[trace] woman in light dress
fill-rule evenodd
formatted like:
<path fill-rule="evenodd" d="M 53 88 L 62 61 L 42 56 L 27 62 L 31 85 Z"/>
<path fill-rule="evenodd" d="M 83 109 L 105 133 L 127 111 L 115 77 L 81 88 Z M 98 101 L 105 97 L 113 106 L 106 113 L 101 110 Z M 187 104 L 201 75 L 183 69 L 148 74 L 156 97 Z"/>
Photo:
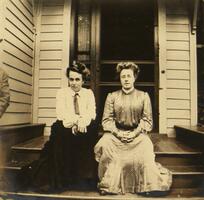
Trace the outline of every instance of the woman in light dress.
<path fill-rule="evenodd" d="M 117 65 L 116 69 L 120 76 L 120 81 L 123 89 L 108 94 L 105 105 L 102 122 L 104 133 L 102 137 L 95 146 L 94 150 L 95 152 L 95 160 L 99 163 L 98 170 L 99 181 L 98 188 L 102 195 L 107 194 L 143 193 L 146 194 L 150 192 L 165 191 L 169 191 L 172 181 L 172 176 L 169 170 L 163 167 L 158 163 L 155 162 L 155 156 L 153 146 L 148 134 L 152 130 L 153 124 L 151 103 L 148 93 L 135 89 L 134 84 L 138 76 L 139 70 L 138 66 L 132 62 L 122 62 Z"/>

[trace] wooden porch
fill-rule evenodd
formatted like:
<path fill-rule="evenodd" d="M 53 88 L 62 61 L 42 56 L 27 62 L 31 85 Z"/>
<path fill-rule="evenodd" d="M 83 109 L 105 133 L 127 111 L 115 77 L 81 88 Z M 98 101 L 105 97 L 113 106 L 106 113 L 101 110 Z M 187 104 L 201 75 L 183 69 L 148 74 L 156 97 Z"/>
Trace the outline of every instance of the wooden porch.
<path fill-rule="evenodd" d="M 23 138 L 23 134 L 16 133 L 16 138 L 22 138 L 17 140 L 16 144 L 10 144 L 10 149 L 7 149 L 8 151 L 6 162 L 1 168 L 4 172 L 1 177 L 1 194 L 3 198 L 26 199 L 99 199 L 143 199 L 147 198 L 136 194 L 116 195 L 100 196 L 95 185 L 88 186 L 86 185 L 76 185 L 73 187 L 58 193 L 52 193 L 34 192 L 31 190 L 17 189 L 18 187 L 15 182 L 16 176 L 21 168 L 23 166 L 38 158 L 45 143 L 49 138 L 48 136 L 43 136 L 42 125 L 39 125 L 38 134 L 33 133 L 34 128 L 30 125 L 25 125 L 21 130 L 25 129 L 30 138 Z M 194 145 L 186 144 L 185 141 L 180 139 L 179 135 L 182 131 L 189 136 L 189 132 L 182 127 L 177 127 L 178 137 L 176 138 L 168 138 L 167 135 L 163 135 L 156 133 L 152 133 L 150 136 L 153 142 L 155 148 L 156 160 L 157 161 L 171 170 L 173 175 L 173 183 L 171 191 L 163 198 L 168 199 L 176 198 L 180 197 L 184 198 L 197 197 L 204 197 L 204 178 L 203 153 L 202 148 L 195 148 Z M 189 141 L 194 141 L 194 136 L 193 135 Z M 9 137 L 9 135 L 7 134 L 3 136 Z"/>

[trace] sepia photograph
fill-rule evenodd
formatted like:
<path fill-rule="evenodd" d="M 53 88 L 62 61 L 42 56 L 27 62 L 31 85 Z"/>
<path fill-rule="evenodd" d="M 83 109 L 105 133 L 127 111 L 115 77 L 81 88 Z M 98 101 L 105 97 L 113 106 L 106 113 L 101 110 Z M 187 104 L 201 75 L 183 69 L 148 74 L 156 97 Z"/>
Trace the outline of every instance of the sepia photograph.
<path fill-rule="evenodd" d="M 0 0 L 0 200 L 135 200 L 156 199 L 162 200 L 183 199 L 204 200 L 204 0 Z"/>

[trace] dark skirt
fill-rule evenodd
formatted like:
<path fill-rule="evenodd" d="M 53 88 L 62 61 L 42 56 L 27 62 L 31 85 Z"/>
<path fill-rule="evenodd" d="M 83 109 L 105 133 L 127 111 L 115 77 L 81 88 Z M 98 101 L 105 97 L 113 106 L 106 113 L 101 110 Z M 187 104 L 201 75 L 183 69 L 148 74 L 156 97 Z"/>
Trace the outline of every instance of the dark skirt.
<path fill-rule="evenodd" d="M 87 128 L 87 133 L 80 133 L 73 136 L 71 128 L 64 128 L 62 121 L 57 120 L 51 127 L 51 134 L 48 141 L 46 142 L 38 160 L 33 161 L 30 165 L 23 167 L 20 174 L 18 178 L 20 186 L 28 186 L 31 188 L 46 188 L 49 190 L 54 190 L 62 188 L 69 186 L 75 182 L 84 179 L 91 180 L 96 178 L 97 170 L 96 163 L 94 159 L 94 155 L 93 148 L 96 142 L 97 138 L 97 129 L 96 124 L 92 122 Z"/>

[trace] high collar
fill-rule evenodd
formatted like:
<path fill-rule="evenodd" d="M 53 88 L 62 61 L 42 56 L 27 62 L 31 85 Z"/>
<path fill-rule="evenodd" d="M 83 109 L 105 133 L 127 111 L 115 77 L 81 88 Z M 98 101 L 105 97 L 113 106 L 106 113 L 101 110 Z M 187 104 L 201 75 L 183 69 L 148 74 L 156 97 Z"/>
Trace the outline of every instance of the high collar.
<path fill-rule="evenodd" d="M 127 95 L 127 94 L 131 94 L 135 89 L 134 87 L 128 90 L 126 90 L 122 88 L 123 93 Z"/>

